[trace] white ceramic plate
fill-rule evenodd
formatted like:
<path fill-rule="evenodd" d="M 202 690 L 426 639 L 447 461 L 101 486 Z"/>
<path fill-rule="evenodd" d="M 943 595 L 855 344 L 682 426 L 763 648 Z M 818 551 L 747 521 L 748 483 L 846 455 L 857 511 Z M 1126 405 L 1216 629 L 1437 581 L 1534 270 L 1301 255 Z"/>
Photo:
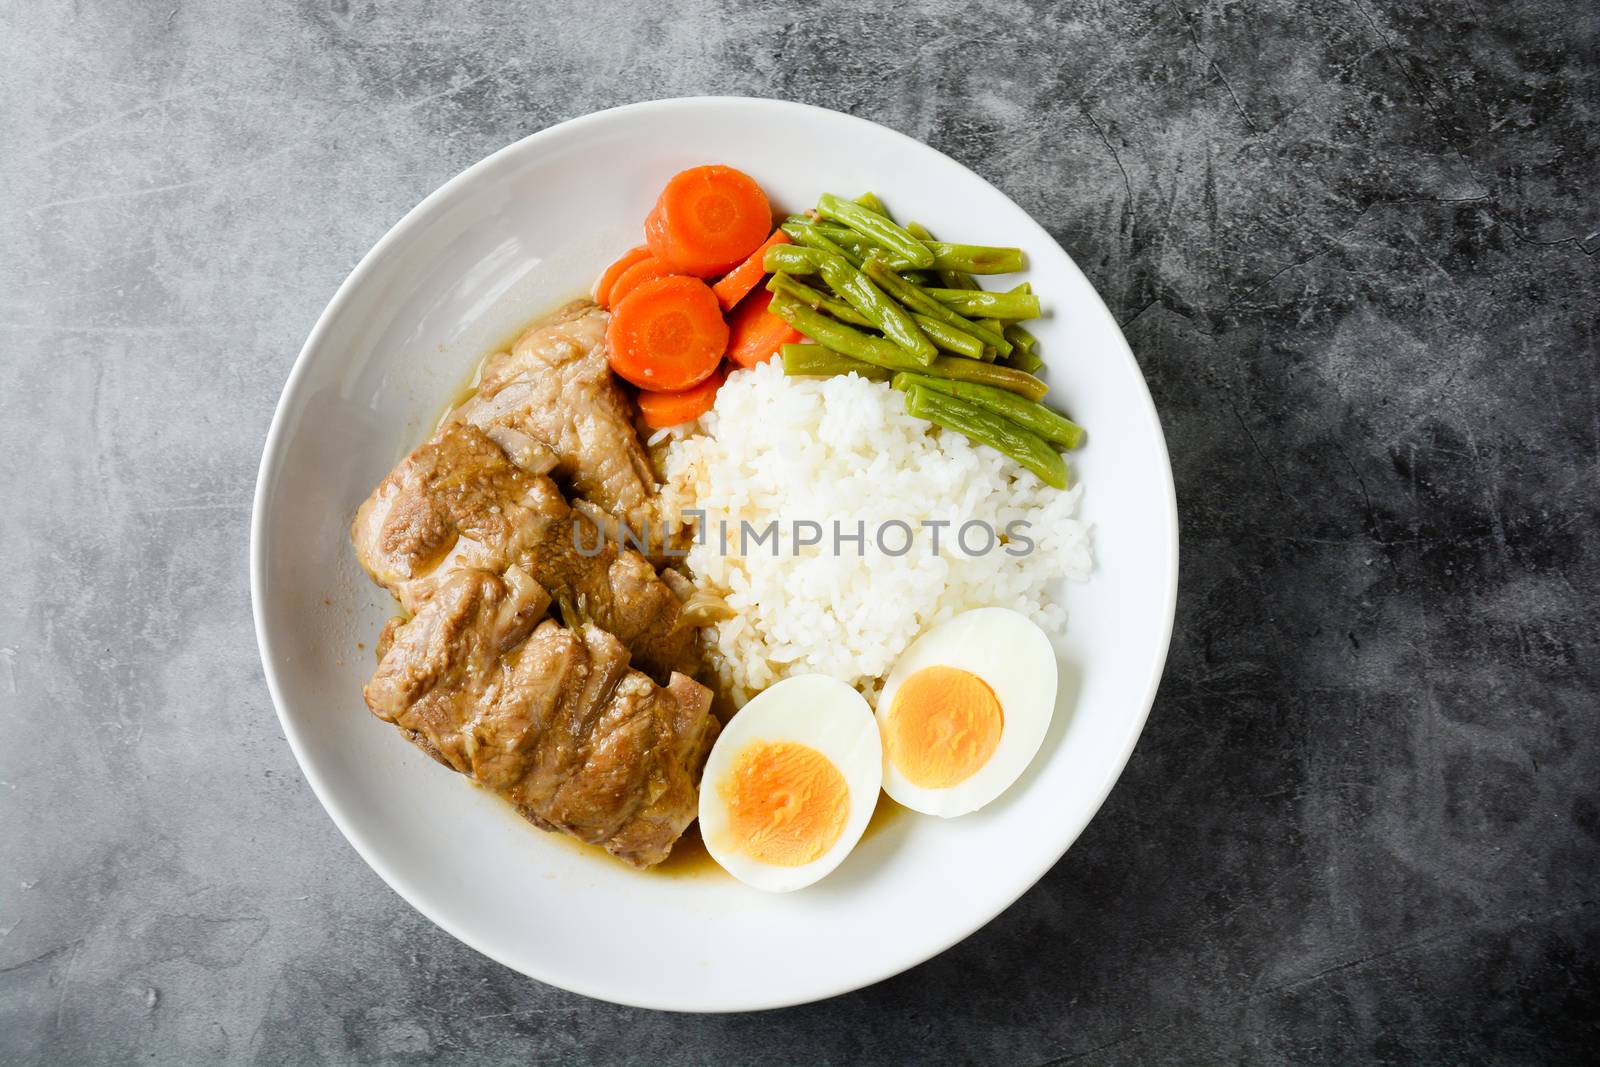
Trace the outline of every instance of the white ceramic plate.
<path fill-rule="evenodd" d="M 358 852 L 407 901 L 467 945 L 527 975 L 592 997 L 664 1010 L 721 1011 L 769 1008 L 829 997 L 893 975 L 964 939 L 1018 898 L 1060 858 L 1101 804 L 1131 753 L 1155 693 L 1170 637 L 1176 591 L 1177 535 L 1173 482 L 1158 420 L 1136 361 L 1092 286 L 1048 234 L 992 185 L 933 149 L 867 121 L 807 106 L 756 99 L 702 98 L 641 103 L 573 120 L 531 136 L 470 167 L 415 207 L 362 260 L 324 311 L 295 363 L 266 441 L 255 502 L 251 551 L 252 600 L 265 674 L 287 738 L 315 793 Z M 1090 429 L 1089 445 L 1071 460 L 1086 489 L 1084 514 L 1095 525 L 1096 577 L 1071 591 L 1058 709 L 1042 751 L 1019 783 L 983 812 L 950 821 L 903 813 L 872 832 L 829 879 L 791 895 L 763 895 L 715 871 L 677 876 L 638 872 L 525 824 L 497 799 L 442 769 L 367 712 L 359 692 L 372 667 L 371 646 L 392 602 L 358 570 L 346 533 L 355 508 L 401 456 L 419 442 L 477 359 L 536 315 L 584 291 L 609 260 L 640 240 L 639 226 L 665 179 L 682 168 L 712 161 L 748 170 L 782 210 L 808 207 L 822 191 L 878 191 L 896 212 L 951 238 L 1023 247 L 1030 257 L 1032 282 L 1052 317 L 1036 328 L 1051 368 L 1052 397 Z"/>

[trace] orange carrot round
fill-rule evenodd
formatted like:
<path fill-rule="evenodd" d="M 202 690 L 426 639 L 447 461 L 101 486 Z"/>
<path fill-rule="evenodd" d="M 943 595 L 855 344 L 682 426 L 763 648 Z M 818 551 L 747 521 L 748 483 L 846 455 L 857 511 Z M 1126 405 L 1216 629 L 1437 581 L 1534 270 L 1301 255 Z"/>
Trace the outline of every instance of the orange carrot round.
<path fill-rule="evenodd" d="M 743 368 L 752 367 L 771 358 L 787 343 L 797 343 L 802 335 L 787 322 L 768 310 L 774 294 L 762 288 L 750 295 L 738 305 L 729 317 L 729 336 L 727 359 Z"/>
<path fill-rule="evenodd" d="M 650 257 L 649 247 L 641 245 L 630 249 L 609 266 L 598 279 L 595 289 L 595 302 L 601 306 L 610 307 L 612 291 L 617 280 L 628 268 L 641 261 Z"/>
<path fill-rule="evenodd" d="M 609 294 L 609 301 L 605 306 L 613 308 L 637 287 L 647 281 L 680 273 L 656 257 L 648 256 L 638 261 L 623 270 L 612 284 Z"/>
<path fill-rule="evenodd" d="M 638 395 L 638 404 L 645 424 L 652 429 L 663 428 L 694 420 L 712 408 L 718 391 L 726 378 L 726 371 L 719 367 L 708 379 L 687 390 L 676 392 L 660 392 L 642 389 Z"/>
<path fill-rule="evenodd" d="M 675 267 L 680 272 L 706 278 L 721 275 L 740 263 L 767 238 L 772 229 L 771 207 L 759 184 L 742 172 L 726 166 L 701 166 L 681 172 L 670 179 L 645 223 L 645 237 L 652 254 Z"/>
<path fill-rule="evenodd" d="M 730 310 L 758 285 L 767 272 L 764 265 L 765 250 L 775 245 L 790 243 L 790 238 L 782 229 L 778 229 L 741 263 L 712 286 L 724 310 Z"/>
<path fill-rule="evenodd" d="M 615 303 L 607 333 L 610 365 L 616 374 L 641 388 L 670 392 L 684 391 L 708 378 L 717 368 L 728 343 L 728 329 L 714 294 L 703 281 L 678 274 L 643 282 Z"/>

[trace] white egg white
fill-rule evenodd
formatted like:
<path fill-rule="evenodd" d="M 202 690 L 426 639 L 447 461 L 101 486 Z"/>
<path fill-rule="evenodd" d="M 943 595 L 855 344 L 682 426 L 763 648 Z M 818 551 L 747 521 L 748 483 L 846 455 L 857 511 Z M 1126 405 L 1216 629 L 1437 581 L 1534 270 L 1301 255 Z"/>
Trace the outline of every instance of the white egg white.
<path fill-rule="evenodd" d="M 905 679 L 926 667 L 945 666 L 966 671 L 985 681 L 1001 705 L 1003 724 L 999 743 L 987 762 L 968 778 L 948 788 L 932 789 L 912 784 L 884 753 L 883 789 L 893 800 L 916 811 L 948 818 L 973 812 L 994 800 L 1018 779 L 1039 750 L 1052 718 L 1057 691 L 1058 667 L 1055 653 L 1046 634 L 1023 614 L 1004 608 L 981 608 L 963 613 L 920 636 L 902 655 L 886 679 L 877 701 L 877 719 L 886 732 L 894 698 Z"/>
<path fill-rule="evenodd" d="M 708 756 L 700 790 L 699 815 L 701 834 L 710 855 L 735 878 L 757 889 L 785 893 L 812 884 L 835 869 L 859 841 L 873 813 L 881 787 L 883 760 L 879 728 L 865 699 L 855 689 L 831 677 L 816 674 L 791 677 L 768 688 L 736 713 L 722 732 Z M 739 849 L 730 834 L 727 804 L 718 786 L 729 777 L 740 753 L 752 743 L 783 741 L 803 744 L 818 751 L 839 769 L 849 792 L 849 810 L 841 836 L 821 857 L 800 866 L 786 867 L 761 862 Z"/>

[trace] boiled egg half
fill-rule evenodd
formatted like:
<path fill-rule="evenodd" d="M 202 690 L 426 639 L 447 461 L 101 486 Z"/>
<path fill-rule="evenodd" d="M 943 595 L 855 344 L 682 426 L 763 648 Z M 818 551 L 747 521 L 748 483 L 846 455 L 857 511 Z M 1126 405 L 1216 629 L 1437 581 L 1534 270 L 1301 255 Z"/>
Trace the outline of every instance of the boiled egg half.
<path fill-rule="evenodd" d="M 883 758 L 878 726 L 865 699 L 849 685 L 824 675 L 803 675 L 780 681 L 753 699 L 733 716 L 710 751 L 702 779 L 698 814 L 702 837 L 710 855 L 734 877 L 755 888 L 781 893 L 810 885 L 834 870 L 862 837 L 876 804 L 882 781 Z"/>
<path fill-rule="evenodd" d="M 901 655 L 882 687 L 875 712 L 882 732 L 884 755 L 883 790 L 899 804 L 920 812 L 948 818 L 972 812 L 991 802 L 1015 782 L 1038 752 L 1050 723 L 1055 703 L 1059 667 L 1046 633 L 1024 615 L 1005 608 L 979 608 L 957 616 L 923 634 Z"/>

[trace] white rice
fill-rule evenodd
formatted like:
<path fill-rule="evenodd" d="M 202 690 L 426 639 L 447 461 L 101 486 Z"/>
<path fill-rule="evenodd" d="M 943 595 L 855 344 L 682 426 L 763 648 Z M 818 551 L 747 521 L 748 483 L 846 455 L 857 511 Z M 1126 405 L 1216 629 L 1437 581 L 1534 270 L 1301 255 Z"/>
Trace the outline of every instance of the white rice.
<path fill-rule="evenodd" d="M 1081 490 L 1056 491 L 1012 460 L 906 414 L 902 393 L 852 375 L 827 379 L 789 379 L 776 360 L 730 376 L 695 434 L 671 434 L 666 452 L 663 512 L 670 520 L 687 508 L 705 511 L 701 536 L 686 560 L 697 586 L 722 596 L 737 615 L 708 630 L 708 657 L 737 704 L 790 674 L 821 672 L 871 693 L 902 651 L 927 627 L 978 606 L 1009 606 L 1031 617 L 1049 632 L 1061 633 L 1067 618 L 1058 597 L 1061 579 L 1086 580 L 1092 568 L 1089 528 L 1074 517 Z M 986 552 L 980 529 L 972 528 L 967 554 L 956 541 L 957 528 L 977 519 L 1000 531 L 1020 519 L 1036 545 L 1030 555 L 1011 555 L 1002 546 Z M 888 555 L 875 543 L 875 531 L 895 519 L 916 531 L 909 553 Z M 740 520 L 758 530 L 777 520 L 781 545 L 775 558 L 769 543 L 739 552 Z M 823 527 L 823 544 L 793 553 L 793 521 L 813 520 Z M 866 548 L 833 543 L 833 522 L 847 535 L 865 522 Z M 945 520 L 937 555 L 924 522 Z M 903 544 L 904 532 L 890 528 L 884 540 L 891 552 Z M 728 551 L 718 543 L 722 522 L 728 531 Z"/>

